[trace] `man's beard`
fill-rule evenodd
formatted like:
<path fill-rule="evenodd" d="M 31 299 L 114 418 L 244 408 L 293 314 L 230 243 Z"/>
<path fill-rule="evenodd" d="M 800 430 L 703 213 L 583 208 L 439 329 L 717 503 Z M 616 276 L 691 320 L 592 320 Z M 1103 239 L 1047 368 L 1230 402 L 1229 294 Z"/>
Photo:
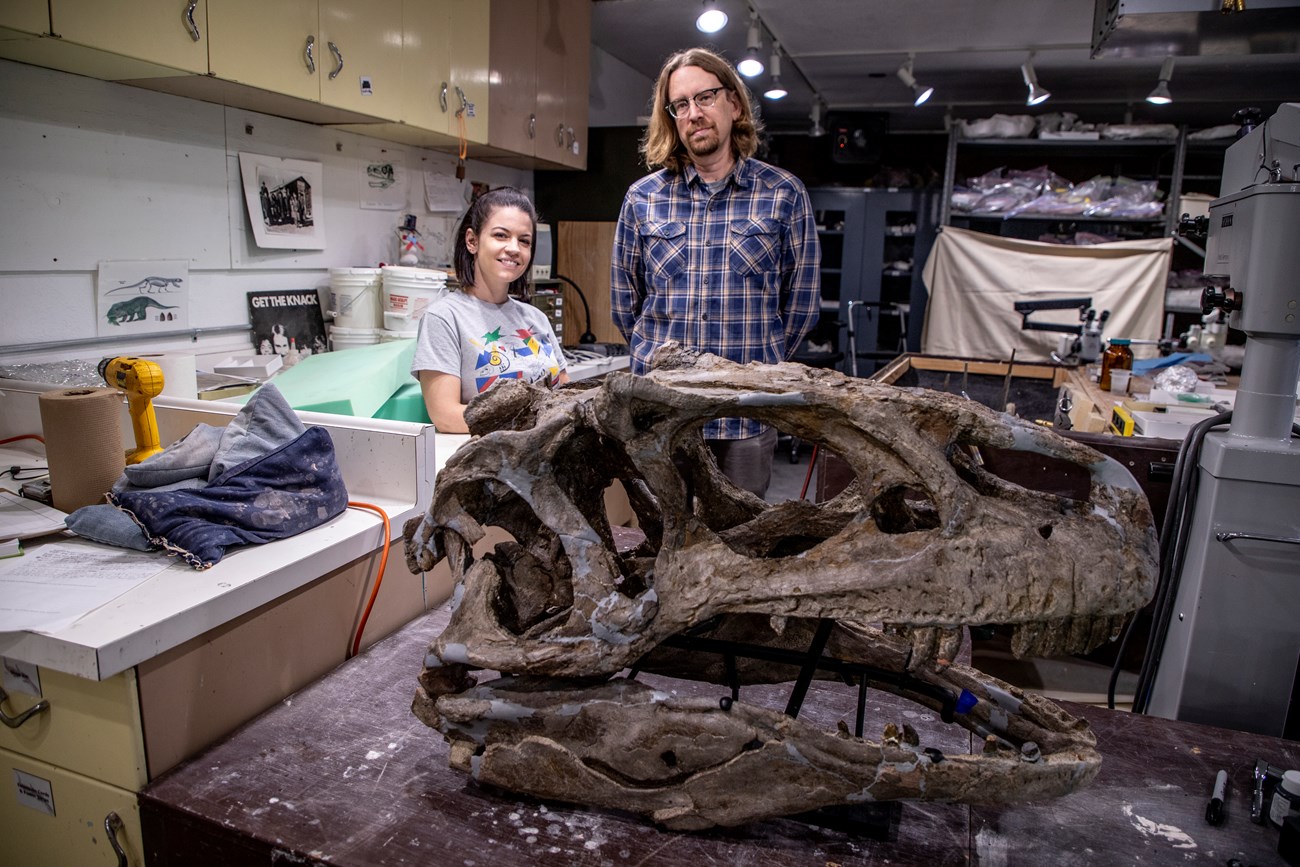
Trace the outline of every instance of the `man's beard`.
<path fill-rule="evenodd" d="M 706 128 L 712 136 L 702 139 L 696 139 L 693 131 L 688 136 L 685 142 L 685 147 L 692 156 L 709 156 L 716 152 L 721 144 L 721 140 L 717 133 L 716 128 Z"/>

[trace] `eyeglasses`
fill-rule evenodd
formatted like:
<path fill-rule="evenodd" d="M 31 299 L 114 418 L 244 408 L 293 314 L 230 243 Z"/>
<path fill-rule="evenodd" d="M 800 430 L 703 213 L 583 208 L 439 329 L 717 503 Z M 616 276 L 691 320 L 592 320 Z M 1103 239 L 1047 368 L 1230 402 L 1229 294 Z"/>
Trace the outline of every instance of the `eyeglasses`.
<path fill-rule="evenodd" d="M 674 118 L 679 119 L 685 117 L 689 111 L 692 102 L 702 110 L 710 108 L 714 105 L 719 92 L 729 89 L 725 86 L 720 86 L 714 88 L 703 90 L 691 97 L 676 100 L 667 104 L 664 109 Z"/>

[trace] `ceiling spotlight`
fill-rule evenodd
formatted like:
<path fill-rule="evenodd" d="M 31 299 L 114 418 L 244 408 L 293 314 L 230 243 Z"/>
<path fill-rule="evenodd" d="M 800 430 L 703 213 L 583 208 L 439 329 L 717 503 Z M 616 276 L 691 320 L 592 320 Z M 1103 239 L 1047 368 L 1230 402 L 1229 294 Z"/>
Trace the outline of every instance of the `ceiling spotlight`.
<path fill-rule="evenodd" d="M 897 71 L 897 75 L 904 84 L 912 90 L 914 98 L 913 106 L 920 106 L 930 98 L 934 91 L 934 87 L 918 84 L 913 75 L 913 65 L 914 55 L 909 53 L 908 59 Z"/>
<path fill-rule="evenodd" d="M 1026 105 L 1035 106 L 1044 102 L 1051 96 L 1050 92 L 1044 89 L 1039 85 L 1032 61 L 1035 53 L 1031 51 L 1025 62 L 1021 67 L 1022 75 L 1028 90 Z"/>
<path fill-rule="evenodd" d="M 810 137 L 820 137 L 825 135 L 826 131 L 821 122 L 822 110 L 822 106 L 820 100 L 814 100 L 810 113 L 811 126 L 809 133 Z"/>
<path fill-rule="evenodd" d="M 774 49 L 770 59 L 769 69 L 771 73 L 771 83 L 768 89 L 763 94 L 765 98 L 776 100 L 781 99 L 788 95 L 788 91 L 780 84 L 780 65 L 779 44 L 774 43 Z"/>
<path fill-rule="evenodd" d="M 753 78 L 763 73 L 765 68 L 759 55 L 762 46 L 760 24 L 757 12 L 753 12 L 748 32 L 747 51 L 745 58 L 737 65 L 737 69 L 740 74 L 748 78 Z"/>
<path fill-rule="evenodd" d="M 696 23 L 697 29 L 705 33 L 715 33 L 724 28 L 728 22 L 728 15 L 717 7 L 716 0 L 704 0 L 704 9 L 697 18 Z"/>
<path fill-rule="evenodd" d="M 1172 103 L 1173 99 L 1168 87 L 1169 80 L 1171 79 L 1175 60 L 1174 56 L 1167 56 L 1163 62 L 1159 75 L 1158 84 L 1146 98 L 1147 102 L 1157 105 L 1166 105 Z"/>

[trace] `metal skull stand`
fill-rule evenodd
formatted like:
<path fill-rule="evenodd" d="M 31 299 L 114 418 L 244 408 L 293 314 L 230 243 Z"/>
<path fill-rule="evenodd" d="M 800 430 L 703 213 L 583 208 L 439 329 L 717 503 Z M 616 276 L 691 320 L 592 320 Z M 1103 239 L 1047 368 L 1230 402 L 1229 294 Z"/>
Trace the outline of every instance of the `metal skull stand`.
<path fill-rule="evenodd" d="M 474 401 L 466 416 L 475 438 L 446 463 L 427 514 L 405 526 L 408 566 L 422 572 L 446 556 L 457 583 L 451 622 L 429 648 L 413 710 L 451 742 L 450 763 L 482 782 L 534 796 L 631 811 L 677 831 L 729 826 L 840 804 L 917 799 L 999 805 L 1059 796 L 1090 782 L 1101 764 L 1091 729 L 1050 702 L 955 662 L 965 625 L 1014 624 L 1017 654 L 1084 652 L 1115 636 L 1127 615 L 1149 600 L 1156 576 L 1156 538 L 1148 502 L 1126 469 L 1084 445 L 956 396 L 877 384 L 795 364 L 741 366 L 671 346 L 661 349 L 650 375 L 611 374 L 600 387 L 549 392 L 521 384 L 500 385 Z M 717 470 L 699 434 L 704 421 L 733 415 L 754 418 L 825 447 L 851 465 L 857 481 L 829 502 L 769 505 L 731 485 Z M 944 755 L 891 723 L 879 745 L 861 738 L 866 685 L 910 698 L 985 739 L 982 755 Z M 982 445 L 1035 452 L 1079 464 L 1092 474 L 1088 502 L 1032 492 L 985 472 L 973 452 Z M 785 715 L 747 702 L 676 697 L 636 681 L 637 670 L 729 685 L 796 681 Z M 857 733 L 821 731 L 794 717 L 815 674 L 859 686 Z M 602 491 L 616 479 L 624 483 L 644 537 L 629 546 L 605 516 Z M 471 548 L 491 524 L 514 537 L 478 560 Z M 499 671 L 501 678 L 478 684 L 472 670 Z"/>

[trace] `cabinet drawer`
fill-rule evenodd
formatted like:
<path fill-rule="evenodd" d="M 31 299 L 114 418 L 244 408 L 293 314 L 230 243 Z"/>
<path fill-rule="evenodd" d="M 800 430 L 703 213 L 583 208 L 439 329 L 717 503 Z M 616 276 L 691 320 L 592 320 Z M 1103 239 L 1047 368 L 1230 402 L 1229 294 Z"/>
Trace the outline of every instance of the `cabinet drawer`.
<path fill-rule="evenodd" d="M 134 792 L 147 781 L 135 670 L 129 670 L 104 681 L 93 681 L 49 669 L 40 669 L 41 690 L 51 706 L 30 718 L 18 728 L 0 727 L 0 747 Z M 4 707 L 8 715 L 18 715 L 39 701 L 31 695 L 10 693 Z"/>
<path fill-rule="evenodd" d="M 116 812 L 124 824 L 115 837 L 127 855 L 127 864 L 137 867 L 144 864 L 137 797 L 134 793 L 4 750 L 0 749 L 0 784 L 8 790 L 0 794 L 0 867 L 43 864 L 115 867 L 119 862 L 106 834 L 105 819 L 110 812 Z M 18 796 L 18 775 L 15 771 L 36 779 L 38 788 L 47 788 L 54 815 L 23 803 Z"/>

